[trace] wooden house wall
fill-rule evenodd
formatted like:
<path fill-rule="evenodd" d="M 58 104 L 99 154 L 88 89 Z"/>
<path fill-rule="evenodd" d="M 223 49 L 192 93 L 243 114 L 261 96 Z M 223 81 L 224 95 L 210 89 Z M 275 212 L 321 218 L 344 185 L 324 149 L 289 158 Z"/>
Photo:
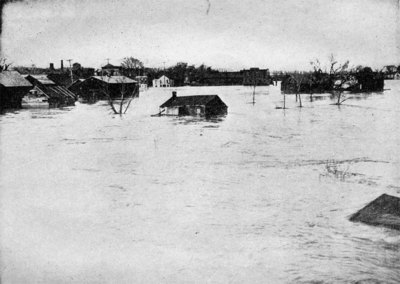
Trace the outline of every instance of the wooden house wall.
<path fill-rule="evenodd" d="M 206 105 L 205 111 L 205 115 L 222 115 L 227 114 L 227 107 L 222 101 L 222 100 L 217 97 L 216 97 Z"/>
<path fill-rule="evenodd" d="M 0 108 L 1 110 L 9 108 L 21 108 L 22 106 L 22 99 L 29 91 L 32 87 L 5 87 L 2 85 L 0 85 Z"/>

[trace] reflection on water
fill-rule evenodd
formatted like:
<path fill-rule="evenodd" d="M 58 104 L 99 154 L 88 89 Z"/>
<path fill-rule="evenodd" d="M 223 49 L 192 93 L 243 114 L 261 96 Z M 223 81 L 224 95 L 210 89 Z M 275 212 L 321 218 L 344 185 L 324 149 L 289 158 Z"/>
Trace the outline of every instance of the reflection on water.
<path fill-rule="evenodd" d="M 383 94 L 354 94 L 339 108 L 330 104 L 336 101 L 328 95 L 313 95 L 313 103 L 302 96 L 304 107 L 300 110 L 294 96 L 286 96 L 287 110 L 274 109 L 284 103 L 278 87 L 256 87 L 255 105 L 247 103 L 252 100 L 252 87 L 185 87 L 177 89 L 178 95 L 218 94 L 229 107 L 227 116 L 210 118 L 151 116 L 171 94 L 172 89 L 151 89 L 141 94 L 125 116 L 113 115 L 107 103 L 79 104 L 72 108 L 44 110 L 22 110 L 6 113 L 0 116 L 1 258 L 3 283 L 39 282 L 44 283 L 72 282 L 79 283 L 160 283 L 192 282 L 198 279 L 220 283 L 355 283 L 369 280 L 396 284 L 400 278 L 400 234 L 396 231 L 349 222 L 347 217 L 381 194 L 400 195 L 400 156 L 398 126 L 400 95 L 400 82 L 389 81 Z"/>

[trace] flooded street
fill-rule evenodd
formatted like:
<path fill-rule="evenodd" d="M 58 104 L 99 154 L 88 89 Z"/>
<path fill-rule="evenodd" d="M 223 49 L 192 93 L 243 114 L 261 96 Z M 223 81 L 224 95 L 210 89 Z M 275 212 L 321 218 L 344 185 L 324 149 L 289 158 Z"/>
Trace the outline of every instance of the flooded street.
<path fill-rule="evenodd" d="M 349 216 L 383 193 L 400 196 L 400 81 L 385 81 L 385 92 L 351 95 L 341 107 L 330 105 L 335 102 L 328 94 L 315 96 L 312 103 L 308 95 L 302 95 L 304 108 L 297 108 L 294 96 L 287 96 L 287 110 L 274 108 L 282 105 L 283 98 L 278 87 L 257 87 L 254 106 L 252 102 L 252 88 L 240 86 L 151 89 L 142 93 L 123 117 L 112 114 L 106 103 L 81 104 L 65 109 L 33 109 L 10 112 L 0 116 L 1 275 L 3 283 L 117 283 L 172 283 L 208 282 L 215 283 L 350 283 L 362 280 L 379 280 L 385 283 L 397 283 L 400 279 L 400 232 L 349 222 Z M 227 116 L 208 120 L 194 117 L 151 117 L 171 95 L 172 90 L 176 90 L 179 96 L 201 94 L 218 94 L 229 107 Z"/>

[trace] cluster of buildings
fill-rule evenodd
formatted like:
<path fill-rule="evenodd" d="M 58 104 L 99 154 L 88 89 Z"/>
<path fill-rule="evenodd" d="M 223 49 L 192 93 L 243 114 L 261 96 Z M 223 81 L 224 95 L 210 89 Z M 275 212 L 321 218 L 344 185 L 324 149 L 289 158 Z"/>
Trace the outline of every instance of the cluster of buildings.
<path fill-rule="evenodd" d="M 390 80 L 400 80 L 400 64 L 399 66 L 391 65 L 386 65 L 388 66 L 384 66 L 384 67 L 382 70 L 383 74 L 384 72 L 385 79 Z"/>
<path fill-rule="evenodd" d="M 116 98 L 121 96 L 121 91 L 127 94 L 133 93 L 137 87 L 142 91 L 148 88 L 148 76 L 138 73 L 134 70 L 128 70 L 120 66 L 113 65 L 109 63 L 97 70 L 93 68 L 84 68 L 78 63 L 74 63 L 67 68 L 64 67 L 64 61 L 60 60 L 60 66 L 57 70 L 51 62 L 48 68 L 31 68 L 17 67 L 12 71 L 7 70 L 0 73 L 0 86 L 1 90 L 0 103 L 0 109 L 11 108 L 32 107 L 60 107 L 73 105 L 78 98 L 83 101 L 92 102 L 105 99 L 109 97 Z M 252 68 L 235 72 L 227 72 L 213 71 L 204 73 L 198 78 L 191 78 L 187 76 L 177 85 L 268 85 L 273 82 L 268 69 Z M 164 71 L 159 77 L 151 80 L 151 85 L 156 88 L 166 88 L 175 86 L 175 78 L 169 78 Z"/>

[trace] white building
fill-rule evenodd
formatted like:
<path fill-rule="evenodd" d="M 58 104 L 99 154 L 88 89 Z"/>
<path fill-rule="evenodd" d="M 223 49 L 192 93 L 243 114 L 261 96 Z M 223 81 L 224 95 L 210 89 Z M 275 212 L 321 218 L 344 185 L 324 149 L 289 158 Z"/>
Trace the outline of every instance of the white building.
<path fill-rule="evenodd" d="M 153 87 L 170 87 L 174 84 L 172 84 L 173 81 L 169 79 L 169 78 L 164 75 L 158 79 L 154 79 L 153 82 Z"/>

